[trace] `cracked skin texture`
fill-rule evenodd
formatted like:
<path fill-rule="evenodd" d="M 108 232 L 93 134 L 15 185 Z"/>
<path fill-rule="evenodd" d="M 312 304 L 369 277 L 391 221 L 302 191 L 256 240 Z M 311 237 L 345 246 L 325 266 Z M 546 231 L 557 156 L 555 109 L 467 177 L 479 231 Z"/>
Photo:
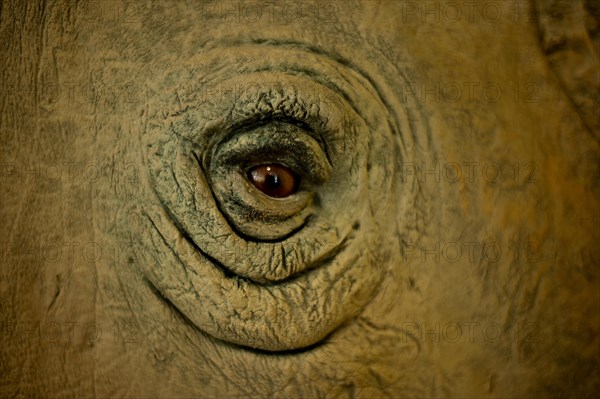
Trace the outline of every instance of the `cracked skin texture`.
<path fill-rule="evenodd" d="M 335 23 L 303 18 L 302 23 L 261 20 L 254 23 L 224 22 L 193 2 L 143 3 L 136 11 L 140 17 L 122 24 L 92 20 L 84 3 L 57 2 L 3 2 L 1 11 L 2 67 L 2 160 L 21 169 L 2 175 L 2 239 L 11 249 L 2 253 L 1 276 L 0 397 L 53 397 L 592 397 L 598 390 L 598 144 L 589 93 L 589 65 L 597 65 L 597 53 L 587 54 L 575 28 L 561 46 L 552 45 L 552 10 L 526 3 L 538 19 L 425 23 L 404 18 L 402 2 L 335 2 Z M 240 166 L 278 159 L 303 171 L 299 194 L 280 201 L 262 196 L 240 177 Z M 417 179 L 406 174 L 406 165 L 419 164 L 433 170 L 435 163 L 520 164 L 525 175 L 490 183 L 484 179 Z M 431 85 L 437 82 L 495 82 L 505 94 L 493 103 L 481 97 L 441 101 L 431 96 L 407 95 L 408 86 Z M 411 246 L 495 241 L 504 253 L 496 262 L 484 257 L 423 255 Z M 563 67 L 578 57 L 585 60 L 586 87 L 579 91 Z M 516 83 L 536 82 L 536 101 L 517 101 L 510 89 Z M 23 330 L 36 322 L 63 327 L 56 341 Z M 94 100 L 68 95 L 69 82 L 90 82 L 97 91 Z M 75 250 L 51 261 L 35 252 L 44 242 Z M 98 167 L 97 180 L 66 173 L 65 163 Z M 54 180 L 24 170 L 61 164 L 63 172 Z M 64 93 L 49 102 L 43 82 L 59 82 Z M 87 322 L 102 327 L 100 339 L 81 339 Z M 93 261 L 81 251 L 91 241 L 103 250 Z M 504 334 L 492 341 L 480 329 L 492 325 Z M 514 243 L 535 245 L 531 252 L 510 252 Z M 447 326 L 462 325 L 460 340 Z M 441 331 L 424 334 L 414 326 L 434 330 L 437 323 Z"/>

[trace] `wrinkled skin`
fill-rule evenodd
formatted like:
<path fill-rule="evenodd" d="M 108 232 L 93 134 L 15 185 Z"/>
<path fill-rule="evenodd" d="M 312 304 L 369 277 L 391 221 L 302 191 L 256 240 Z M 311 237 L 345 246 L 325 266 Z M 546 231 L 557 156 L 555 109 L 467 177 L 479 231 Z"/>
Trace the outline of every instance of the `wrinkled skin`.
<path fill-rule="evenodd" d="M 277 8 L 253 22 L 240 11 L 246 4 L 227 2 L 234 14 L 223 20 L 220 8 L 191 2 L 136 3 L 134 15 L 118 2 L 93 6 L 63 2 L 3 2 L 1 14 L 2 60 L 2 220 L 0 396 L 5 397 L 265 397 L 593 397 L 599 389 L 598 194 L 598 27 L 591 2 L 495 2 L 503 15 L 492 23 L 479 15 L 458 21 L 423 19 L 425 3 L 447 11 L 445 2 L 361 1 L 317 4 L 320 14 L 285 22 Z M 243 174 L 247 167 L 272 162 L 287 164 L 300 174 L 299 192 L 276 200 L 259 192 Z M 501 165 L 504 178 L 490 179 L 489 165 Z M 460 165 L 463 176 L 459 178 L 444 165 Z M 502 253 L 481 252 L 490 241 Z M 452 82 L 463 91 L 460 97 L 449 91 Z"/>

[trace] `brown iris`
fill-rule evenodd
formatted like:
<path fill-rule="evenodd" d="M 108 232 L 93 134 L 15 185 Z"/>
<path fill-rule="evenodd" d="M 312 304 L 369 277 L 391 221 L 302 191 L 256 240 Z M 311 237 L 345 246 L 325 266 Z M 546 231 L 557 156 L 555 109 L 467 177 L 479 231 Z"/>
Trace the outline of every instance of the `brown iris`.
<path fill-rule="evenodd" d="M 255 187 L 268 196 L 278 198 L 288 197 L 296 192 L 299 184 L 299 176 L 289 168 L 280 164 L 263 164 L 252 167 L 248 172 L 248 178 Z"/>

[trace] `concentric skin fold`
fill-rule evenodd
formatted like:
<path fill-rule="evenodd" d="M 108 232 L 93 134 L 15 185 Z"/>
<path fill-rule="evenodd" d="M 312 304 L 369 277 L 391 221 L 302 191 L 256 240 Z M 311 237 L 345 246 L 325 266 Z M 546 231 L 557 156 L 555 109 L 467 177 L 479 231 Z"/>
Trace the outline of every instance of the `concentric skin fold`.
<path fill-rule="evenodd" d="M 139 248 L 140 264 L 149 282 L 199 329 L 215 337 L 239 345 L 270 351 L 299 349 L 320 342 L 342 324 L 359 313 L 376 292 L 385 274 L 385 231 L 377 227 L 390 202 L 394 169 L 399 150 L 391 117 L 376 89 L 357 71 L 322 54 L 303 49 L 245 45 L 215 49 L 201 55 L 206 70 L 194 71 L 194 60 L 173 75 L 190 77 L 157 100 L 143 136 L 151 199 L 144 204 L 138 228 L 153 239 Z M 296 193 L 285 198 L 269 198 L 255 189 L 241 171 L 249 165 L 273 162 L 294 166 L 305 182 Z M 249 62 L 224 62 L 224 53 Z M 272 55 L 268 61 L 255 56 L 266 48 Z M 381 140 L 369 140 L 376 133 Z M 377 197 L 373 202 L 373 187 Z"/>

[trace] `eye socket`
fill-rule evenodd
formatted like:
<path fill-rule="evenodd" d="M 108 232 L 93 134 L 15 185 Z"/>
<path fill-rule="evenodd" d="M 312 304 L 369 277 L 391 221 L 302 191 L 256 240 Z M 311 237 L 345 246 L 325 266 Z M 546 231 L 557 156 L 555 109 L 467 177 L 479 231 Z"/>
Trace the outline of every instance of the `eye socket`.
<path fill-rule="evenodd" d="M 272 163 L 274 164 L 264 164 L 255 166 L 250 169 L 247 174 L 248 180 L 259 190 L 270 197 L 279 198 L 284 198 L 296 193 L 299 183 L 300 177 L 293 171 L 284 165 Z"/>

